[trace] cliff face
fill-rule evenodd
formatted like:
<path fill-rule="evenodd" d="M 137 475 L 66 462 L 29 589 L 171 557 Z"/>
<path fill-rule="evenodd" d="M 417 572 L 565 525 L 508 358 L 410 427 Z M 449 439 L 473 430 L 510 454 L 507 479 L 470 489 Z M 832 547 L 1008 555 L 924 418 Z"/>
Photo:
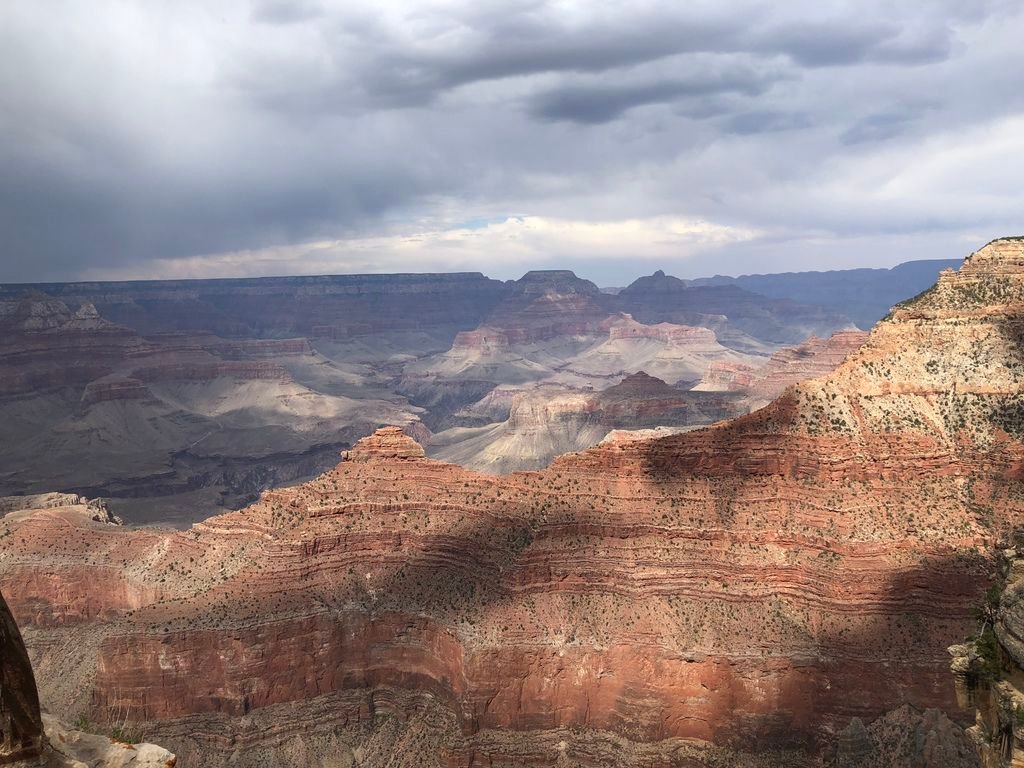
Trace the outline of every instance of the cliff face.
<path fill-rule="evenodd" d="M 43 728 L 41 719 L 38 696 L 30 662 L 21 635 L 4 598 L 0 594 L 0 763 L 7 763 L 36 756 L 41 753 Z"/>
<path fill-rule="evenodd" d="M 952 669 L 961 703 L 975 712 L 974 725 L 967 731 L 980 758 L 983 768 L 1017 768 L 1024 765 L 1024 600 L 1024 540 L 1019 530 L 1013 544 L 999 552 L 999 578 L 979 606 L 978 629 L 966 642 L 951 646 Z"/>
<path fill-rule="evenodd" d="M 301 764 L 294 755 L 330 730 L 338 755 L 371 749 L 387 724 L 389 744 L 418 744 L 421 765 L 552 765 L 573 749 L 575 765 L 715 765 L 714 749 L 814 749 L 826 736 L 908 704 L 962 719 L 948 673 L 946 646 L 969 633 L 989 575 L 991 543 L 1024 520 L 1024 429 L 1019 395 L 1024 378 L 1024 241 L 1008 239 L 982 248 L 930 293 L 897 310 L 831 376 L 798 385 L 756 413 L 714 427 L 658 439 L 610 439 L 590 450 L 558 459 L 546 470 L 493 478 L 424 457 L 415 442 L 391 429 L 360 441 L 336 468 L 307 484 L 266 492 L 256 504 L 174 533 L 107 526 L 53 509 L 3 519 L 0 582 L 37 658 L 44 700 L 102 712 L 127 711 L 187 757 L 274 754 L 279 764 Z M 85 596 L 69 585 L 106 585 Z M 61 674 L 73 655 L 79 679 Z M 933 717 L 921 733 L 941 732 Z"/>

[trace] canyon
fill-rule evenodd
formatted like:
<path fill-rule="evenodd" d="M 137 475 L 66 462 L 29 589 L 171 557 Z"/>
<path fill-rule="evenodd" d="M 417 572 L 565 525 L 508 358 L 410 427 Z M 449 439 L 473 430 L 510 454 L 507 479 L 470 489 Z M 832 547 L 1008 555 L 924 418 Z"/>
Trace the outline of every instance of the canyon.
<path fill-rule="evenodd" d="M 736 287 L 710 288 L 680 307 L 691 289 L 657 273 L 609 299 L 569 274 L 532 276 L 432 352 L 400 365 L 395 380 L 425 417 L 354 438 L 333 467 L 304 483 L 262 491 L 255 502 L 176 530 L 119 525 L 77 495 L 0 505 L 0 587 L 21 626 L 45 705 L 64 719 L 126 717 L 149 739 L 174 749 L 180 765 L 541 766 L 874 766 L 900 759 L 922 768 L 977 766 L 978 760 L 949 666 L 948 646 L 972 634 L 996 565 L 992 552 L 1024 522 L 1024 239 L 994 240 L 878 324 L 865 339 L 823 311 L 736 297 Z M 492 418 L 508 407 L 508 431 L 584 412 L 601 442 L 530 471 L 485 473 L 430 457 L 429 433 L 475 429 L 459 420 Z M 621 370 L 622 342 L 640 340 L 646 374 Z M 620 418 L 634 425 L 688 429 L 679 433 L 619 431 Z M 772 395 L 761 409 L 720 422 L 731 410 Z M 675 346 L 693 342 L 707 363 L 698 367 Z M 534 349 L 554 341 L 561 347 L 552 366 Z M 688 414 L 698 411 L 717 424 L 689 430 Z M 19 322 L 48 325 L 48 313 L 32 310 Z M 795 328 L 764 320 L 769 306 Z M 158 385 L 137 374 L 130 376 L 161 397 Z M 759 372 L 747 358 L 766 358 Z"/>
<path fill-rule="evenodd" d="M 618 417 L 592 420 L 590 398 L 642 371 L 671 385 L 689 405 L 663 426 L 693 426 L 740 413 L 751 404 L 741 397 L 686 394 L 715 365 L 755 371 L 787 344 L 850 327 L 849 320 L 825 308 L 764 297 L 732 287 L 693 288 L 664 274 L 641 279 L 613 296 L 568 271 L 538 271 L 506 283 L 472 273 L 0 286 L 0 421 L 5 439 L 0 447 L 0 494 L 35 494 L 58 490 L 107 499 L 114 512 L 133 522 L 187 525 L 209 514 L 210 508 L 239 509 L 265 489 L 312 478 L 333 466 L 337 453 L 383 424 L 402 426 L 434 454 L 493 472 L 542 467 L 558 453 L 589 447 L 613 428 L 647 426 L 651 419 L 630 420 L 631 407 L 618 406 Z M 565 411 L 569 400 L 584 410 L 563 420 L 558 436 L 524 428 L 533 415 Z M 639 402 L 631 411 L 638 414 L 662 407 Z"/>

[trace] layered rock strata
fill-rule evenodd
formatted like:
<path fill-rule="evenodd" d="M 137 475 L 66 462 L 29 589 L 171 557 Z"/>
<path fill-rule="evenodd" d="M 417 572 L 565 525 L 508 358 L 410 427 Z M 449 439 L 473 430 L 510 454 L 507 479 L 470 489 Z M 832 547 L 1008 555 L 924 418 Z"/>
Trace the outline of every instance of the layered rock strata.
<path fill-rule="evenodd" d="M 905 704 L 963 721 L 948 671 L 947 645 L 974 630 L 976 607 L 989 583 L 992 544 L 1024 521 L 1024 349 L 1024 241 L 1003 239 L 976 252 L 928 294 L 901 307 L 829 376 L 792 387 L 761 411 L 710 428 L 656 439 L 610 439 L 582 453 L 560 457 L 546 470 L 489 477 L 423 457 L 417 444 L 392 430 L 361 440 L 335 469 L 304 485 L 270 491 L 245 510 L 218 515 L 181 532 L 123 529 L 48 510 L 5 520 L 0 583 L 27 632 L 45 700 L 100 713 L 123 710 L 179 752 L 214 762 L 273 747 L 280 764 L 298 764 L 308 717 L 333 729 L 332 758 L 371 754 L 378 727 L 391 729 L 387 744 L 415 745 L 421 765 L 721 765 L 714 749 L 795 750 L 792 763 L 855 720 L 870 722 Z M 295 728 L 260 729 L 261 713 L 291 713 Z M 109 583 L 116 572 L 120 587 L 91 590 L 85 603 L 67 585 Z M 77 680 L 60 674 L 76 658 Z"/>
<path fill-rule="evenodd" d="M 839 331 L 824 339 L 812 336 L 800 344 L 784 347 L 773 354 L 763 366 L 739 365 L 727 362 L 713 362 L 698 385 L 694 389 L 698 391 L 721 391 L 737 393 L 743 395 L 751 409 L 756 409 L 781 395 L 787 387 L 826 375 L 835 369 L 867 340 L 868 333 L 860 331 Z"/>
<path fill-rule="evenodd" d="M 587 448 L 598 443 L 614 430 L 638 430 L 664 428 L 666 434 L 708 424 L 738 415 L 747 411 L 740 397 L 731 393 L 682 391 L 642 371 L 625 377 L 620 383 L 598 392 L 554 386 L 543 386 L 519 392 L 512 398 L 506 420 L 476 428 L 458 428 L 431 435 L 429 455 L 481 471 L 506 473 L 518 470 L 544 468 L 557 456 Z M 499 406 L 498 397 L 491 397 L 486 408 Z"/>
<path fill-rule="evenodd" d="M 74 310 L 56 298 L 30 293 L 0 310 L 0 418 L 4 439 L 0 445 L 0 493 L 35 493 L 55 488 L 117 499 L 148 497 L 159 510 L 161 500 L 203 493 L 203 501 L 242 505 L 264 486 L 311 477 L 332 464 L 338 449 L 385 423 L 409 424 L 417 420 L 412 407 L 373 384 L 363 389 L 362 380 L 314 353 L 308 339 L 221 339 L 209 333 L 166 333 L 147 338 L 103 318 L 91 303 Z"/>

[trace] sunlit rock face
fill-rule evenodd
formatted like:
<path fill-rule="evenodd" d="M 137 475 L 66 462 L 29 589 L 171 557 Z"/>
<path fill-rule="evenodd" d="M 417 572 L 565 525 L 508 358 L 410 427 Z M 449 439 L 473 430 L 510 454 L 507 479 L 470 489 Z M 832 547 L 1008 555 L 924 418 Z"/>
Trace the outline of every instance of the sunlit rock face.
<path fill-rule="evenodd" d="M 940 711 L 919 722 L 938 754 L 959 754 L 946 729 L 971 718 L 958 706 L 945 648 L 976 629 L 975 611 L 992 575 L 992 545 L 1024 520 L 1024 349 L 1024 241 L 992 242 L 942 278 L 935 290 L 898 308 L 830 375 L 797 385 L 754 414 L 696 431 L 651 439 L 617 434 L 586 451 L 561 457 L 545 470 L 492 477 L 424 457 L 413 439 L 388 429 L 358 444 L 334 469 L 307 483 L 264 493 L 257 503 L 175 532 L 107 525 L 61 510 L 30 511 L 1 521 L 0 582 L 26 632 L 46 703 L 72 711 L 127 711 L 190 765 L 230 758 L 242 766 L 266 759 L 299 766 L 313 752 L 380 766 L 397 754 L 401 765 L 721 765 L 731 749 L 733 765 L 766 765 L 752 752 L 791 749 L 796 764 L 841 732 L 854 753 L 881 738 L 852 731 L 904 705 Z"/>

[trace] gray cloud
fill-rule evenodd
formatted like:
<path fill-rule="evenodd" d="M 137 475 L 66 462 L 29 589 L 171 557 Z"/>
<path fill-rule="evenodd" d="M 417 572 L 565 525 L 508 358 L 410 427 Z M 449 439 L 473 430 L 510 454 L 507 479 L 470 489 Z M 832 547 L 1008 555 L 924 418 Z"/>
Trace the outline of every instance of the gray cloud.
<path fill-rule="evenodd" d="M 1024 24 L 1017 2 L 895 4 L 837 0 L 792 2 L 586 4 L 575 7 L 546 0 L 382 0 L 371 7 L 338 0 L 195 0 L 133 7 L 111 0 L 91 2 L 11 0 L 0 35 L 0 280 L 65 279 L 94 275 L 143 274 L 169 261 L 322 239 L 383 238 L 520 214 L 567 221 L 608 221 L 673 216 L 759 234 L 754 243 L 701 246 L 718 271 L 755 259 L 777 259 L 762 270 L 853 252 L 844 244 L 863 243 L 865 260 L 897 261 L 913 236 L 963 252 L 973 241 L 1020 229 L 1024 97 L 1016 75 L 1024 66 L 1019 40 Z M 618 267 L 627 278 L 646 245 L 639 242 Z M 551 236 L 550 263 L 568 258 Z M 424 255 L 424 270 L 448 263 Z M 481 253 L 479 269 L 494 258 Z"/>
<path fill-rule="evenodd" d="M 740 134 L 753 134 L 792 130 L 807 128 L 813 124 L 812 118 L 808 114 L 799 112 L 786 112 L 770 110 L 742 112 L 732 115 L 723 121 L 723 129 L 729 133 Z"/>
<path fill-rule="evenodd" d="M 606 122 L 619 117 L 628 110 L 639 106 L 677 101 L 681 99 L 726 94 L 738 94 L 753 96 L 764 92 L 780 76 L 747 66 L 694 68 L 680 77 L 672 79 L 625 82 L 604 82 L 591 80 L 585 83 L 569 83 L 537 94 L 530 99 L 528 110 L 533 116 L 546 120 L 562 120 L 594 124 Z"/>
<path fill-rule="evenodd" d="M 253 4 L 251 16 L 254 21 L 270 24 L 290 24 L 299 23 L 322 17 L 325 11 L 323 5 L 315 0 L 259 0 Z"/>
<path fill-rule="evenodd" d="M 898 136 L 905 132 L 917 115 L 906 112 L 895 111 L 872 114 L 858 121 L 852 125 L 841 134 L 841 141 L 847 144 L 882 141 Z"/>

